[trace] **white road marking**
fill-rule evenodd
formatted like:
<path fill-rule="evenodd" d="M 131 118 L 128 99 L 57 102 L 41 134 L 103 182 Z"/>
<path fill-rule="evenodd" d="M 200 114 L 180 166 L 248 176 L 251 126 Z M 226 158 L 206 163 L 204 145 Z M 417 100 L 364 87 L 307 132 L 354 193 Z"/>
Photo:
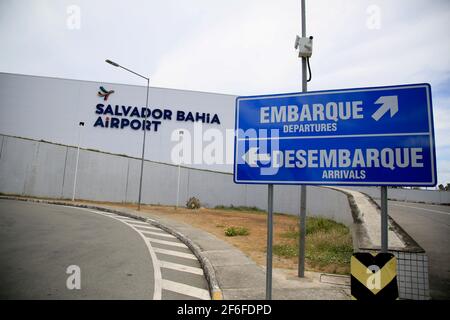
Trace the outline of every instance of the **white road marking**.
<path fill-rule="evenodd" d="M 115 218 L 120 220 L 129 221 L 136 221 L 141 222 L 141 221 L 128 217 L 125 216 L 115 215 Z"/>
<path fill-rule="evenodd" d="M 146 235 L 148 234 L 152 235 L 159 236 L 167 238 L 176 239 L 176 237 L 170 234 L 168 234 L 157 232 L 148 231 L 144 230 L 139 230 Z"/>
<path fill-rule="evenodd" d="M 197 259 L 193 254 L 186 253 L 170 250 L 158 248 L 154 248 L 153 250 L 157 253 L 165 254 L 179 257 L 186 258 L 194 260 L 198 260 Z"/>
<path fill-rule="evenodd" d="M 144 241 L 148 249 L 153 266 L 154 272 L 154 287 L 153 300 L 162 300 L 162 289 L 175 292 L 205 300 L 211 300 L 210 295 L 208 290 L 199 288 L 184 284 L 164 279 L 162 279 L 161 268 L 165 268 L 183 272 L 187 272 L 193 274 L 204 275 L 203 269 L 175 263 L 159 260 L 155 253 L 159 253 L 186 258 L 198 261 L 195 255 L 176 251 L 157 248 L 153 248 L 150 241 L 179 246 L 188 247 L 182 243 L 178 243 L 145 237 L 145 233 L 168 237 L 169 238 L 177 238 L 172 235 L 163 233 L 141 230 L 137 228 L 141 228 L 158 231 L 165 232 L 161 229 L 149 225 L 148 223 L 111 213 L 93 210 L 86 208 L 68 206 L 64 206 L 67 207 L 74 208 L 109 217 L 121 222 L 135 230 Z"/>
<path fill-rule="evenodd" d="M 202 289 L 184 284 L 179 283 L 168 280 L 163 279 L 162 282 L 162 287 L 163 289 L 186 295 L 198 298 L 204 300 L 211 300 L 210 295 L 208 291 L 204 289 Z"/>
<path fill-rule="evenodd" d="M 147 236 L 147 240 L 148 239 L 152 242 L 162 244 L 171 246 L 184 248 L 188 248 L 184 243 L 178 242 L 169 241 L 152 238 Z"/>
<path fill-rule="evenodd" d="M 150 257 L 152 261 L 154 273 L 154 285 L 153 300 L 161 300 L 162 286 L 162 279 L 160 267 L 158 258 L 157 258 L 154 250 L 152 247 L 150 242 L 148 242 L 146 237 L 137 229 L 131 224 L 123 219 L 119 219 L 114 215 L 97 211 L 91 210 L 86 210 L 88 211 L 108 217 L 112 218 L 123 223 L 137 232 L 144 241 L 146 245 L 149 252 Z"/>
<path fill-rule="evenodd" d="M 86 211 L 103 215 L 111 216 L 115 216 L 115 214 L 107 212 L 100 211 L 94 210 L 88 208 L 78 207 L 67 205 L 60 205 L 63 207 L 71 209 L 75 209 L 82 210 Z"/>
<path fill-rule="evenodd" d="M 156 227 L 151 226 L 147 224 L 147 226 L 142 225 L 138 225 L 135 227 L 146 229 L 158 231 L 162 232 L 160 231 L 164 232 L 163 230 Z M 140 230 L 143 232 L 147 232 L 148 231 Z"/>
<path fill-rule="evenodd" d="M 154 272 L 154 291 L 153 300 L 161 300 L 162 298 L 162 277 L 158 259 L 151 244 L 147 241 L 145 236 L 137 229 L 131 225 L 125 222 L 122 222 L 128 225 L 136 231 L 144 240 L 147 247 L 152 261 Z"/>
<path fill-rule="evenodd" d="M 440 211 L 439 210 L 427 209 L 422 207 L 412 206 L 405 205 L 394 203 L 389 203 L 390 205 L 402 207 L 417 209 L 426 211 L 438 213 L 450 215 L 450 212 Z"/>
<path fill-rule="evenodd" d="M 123 219 L 119 219 L 117 220 L 121 220 L 127 223 L 132 224 L 137 226 L 141 226 L 142 225 L 147 226 L 148 224 L 147 222 L 131 219 L 130 220 L 126 219 L 128 220 Z"/>
<path fill-rule="evenodd" d="M 187 266 L 180 264 L 164 261 L 160 260 L 160 264 L 161 268 L 165 268 L 179 271 L 192 273 L 195 274 L 200 275 L 204 275 L 203 269 L 195 267 Z"/>
<path fill-rule="evenodd" d="M 113 217 L 117 216 L 116 214 L 108 212 L 104 212 L 92 210 L 86 209 L 86 210 L 96 213 L 109 216 L 115 216 Z M 71 208 L 73 208 L 72 206 Z"/>

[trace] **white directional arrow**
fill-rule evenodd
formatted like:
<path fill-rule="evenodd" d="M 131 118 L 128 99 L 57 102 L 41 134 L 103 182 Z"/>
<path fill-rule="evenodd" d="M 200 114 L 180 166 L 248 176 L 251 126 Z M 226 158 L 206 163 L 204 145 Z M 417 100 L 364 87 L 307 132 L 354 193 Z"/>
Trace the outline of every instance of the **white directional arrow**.
<path fill-rule="evenodd" d="M 251 167 L 258 167 L 257 162 L 258 161 L 263 161 L 265 162 L 270 161 L 270 155 L 268 154 L 258 154 L 257 152 L 259 148 L 257 147 L 251 147 L 242 157 L 242 159 Z"/>
<path fill-rule="evenodd" d="M 377 121 L 386 113 L 390 110 L 390 114 L 391 118 L 398 112 L 398 96 L 382 96 L 374 103 L 377 104 L 382 104 L 382 106 L 378 108 L 376 112 L 371 117 Z"/>

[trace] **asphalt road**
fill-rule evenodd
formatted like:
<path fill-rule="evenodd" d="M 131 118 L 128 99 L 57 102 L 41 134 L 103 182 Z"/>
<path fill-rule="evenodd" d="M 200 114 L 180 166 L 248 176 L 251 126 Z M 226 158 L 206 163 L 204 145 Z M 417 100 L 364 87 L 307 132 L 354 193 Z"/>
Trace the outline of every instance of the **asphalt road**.
<path fill-rule="evenodd" d="M 429 261 L 429 277 L 430 293 L 433 299 L 450 299 L 450 206 L 431 205 L 425 204 L 395 201 L 389 201 L 388 206 L 389 214 L 420 246 L 426 250 Z"/>
<path fill-rule="evenodd" d="M 208 286 L 199 263 L 186 246 L 167 233 L 148 224 L 128 218 L 83 209 L 18 201 L 0 200 L 0 299 L 209 299 Z M 80 289 L 69 290 L 66 283 L 73 273 L 66 273 L 68 267 L 73 265 L 80 267 Z"/>

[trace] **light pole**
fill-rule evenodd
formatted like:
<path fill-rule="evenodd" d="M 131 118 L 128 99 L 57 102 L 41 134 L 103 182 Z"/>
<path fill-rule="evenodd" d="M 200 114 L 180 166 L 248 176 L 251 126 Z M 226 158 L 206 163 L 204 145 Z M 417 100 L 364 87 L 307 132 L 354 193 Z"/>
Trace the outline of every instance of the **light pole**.
<path fill-rule="evenodd" d="M 178 170 L 177 187 L 176 205 L 176 208 L 178 208 L 179 202 L 179 198 L 180 180 L 180 170 L 181 158 L 179 154 L 178 155 Z M 179 130 L 179 135 L 181 140 L 181 136 L 185 133 L 184 132 L 183 130 Z"/>
<path fill-rule="evenodd" d="M 138 206 L 138 210 L 140 210 L 141 202 L 142 190 L 143 172 L 144 164 L 145 146 L 146 136 L 147 114 L 148 107 L 149 87 L 149 78 L 142 75 L 127 68 L 120 65 L 108 59 L 104 61 L 114 66 L 115 67 L 119 67 L 140 77 L 146 80 L 147 80 L 146 106 L 146 109 L 144 113 L 145 117 L 144 116 L 143 135 L 142 153 L 141 164 L 140 180 L 139 187 Z"/>
<path fill-rule="evenodd" d="M 76 200 L 75 199 L 76 187 L 77 179 L 77 175 L 79 159 L 80 146 L 81 134 L 81 127 L 84 127 L 84 122 L 79 122 L 78 138 L 77 147 L 77 153 L 75 169 L 74 178 L 73 190 L 72 197 L 72 201 Z"/>

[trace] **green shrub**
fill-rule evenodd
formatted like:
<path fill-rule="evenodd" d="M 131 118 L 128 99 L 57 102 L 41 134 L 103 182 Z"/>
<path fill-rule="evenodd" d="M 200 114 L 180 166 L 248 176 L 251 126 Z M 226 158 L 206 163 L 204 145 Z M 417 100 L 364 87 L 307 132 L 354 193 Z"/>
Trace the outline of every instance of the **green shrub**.
<path fill-rule="evenodd" d="M 187 201 L 186 206 L 189 209 L 199 209 L 201 206 L 200 201 L 199 199 L 195 197 L 192 197 Z"/>
<path fill-rule="evenodd" d="M 243 227 L 237 227 L 231 226 L 233 227 L 228 227 L 225 231 L 225 235 L 230 237 L 235 236 L 244 236 L 249 235 L 249 231 L 247 228 Z"/>

